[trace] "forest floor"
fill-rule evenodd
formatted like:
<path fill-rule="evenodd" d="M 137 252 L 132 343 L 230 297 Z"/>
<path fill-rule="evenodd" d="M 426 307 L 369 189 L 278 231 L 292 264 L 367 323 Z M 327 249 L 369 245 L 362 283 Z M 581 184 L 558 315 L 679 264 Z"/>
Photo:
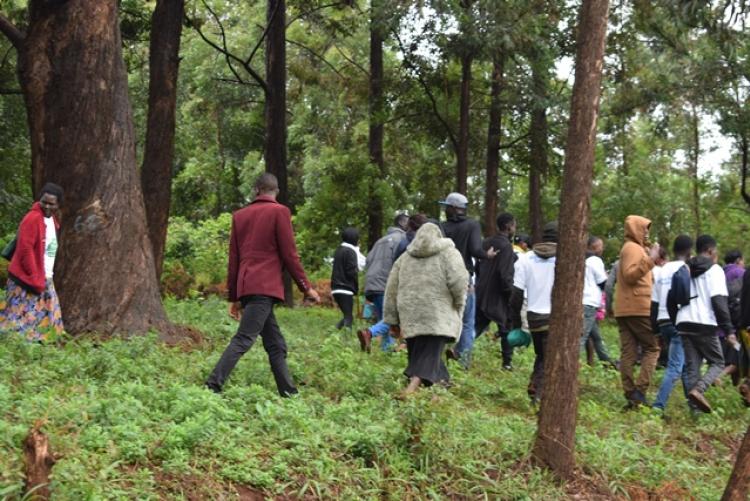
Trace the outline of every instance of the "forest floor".
<path fill-rule="evenodd" d="M 707 393 L 716 411 L 712 415 L 691 416 L 682 402 L 679 382 L 668 408 L 668 420 L 647 408 L 624 413 L 618 373 L 600 366 L 581 368 L 576 454 L 579 468 L 575 482 L 558 485 L 549 473 L 531 466 L 528 453 L 536 431 L 536 409 L 529 404 L 525 390 L 533 359 L 533 349 L 517 351 L 513 373 L 500 370 L 499 346 L 486 335 L 478 340 L 470 373 L 450 365 L 454 387 L 427 389 L 404 402 L 394 398 L 404 384 L 405 353 L 363 355 L 353 334 L 334 331 L 337 311 L 319 308 L 276 311 L 289 345 L 289 365 L 302 393 L 291 400 L 279 398 L 260 342 L 241 360 L 221 396 L 203 389 L 202 384 L 237 326 L 226 315 L 226 303 L 217 298 L 166 302 L 171 319 L 200 328 L 206 337 L 200 346 L 173 349 L 157 343 L 155 336 L 124 340 L 73 340 L 49 345 L 30 344 L 0 335 L 0 499 L 21 499 L 24 475 L 22 443 L 30 428 L 40 420 L 59 459 L 52 471 L 52 499 L 262 499 L 266 498 L 343 499 L 718 499 L 728 478 L 748 416 L 734 387 L 727 383 Z M 610 353 L 618 354 L 616 328 L 608 324 L 604 330 Z"/>

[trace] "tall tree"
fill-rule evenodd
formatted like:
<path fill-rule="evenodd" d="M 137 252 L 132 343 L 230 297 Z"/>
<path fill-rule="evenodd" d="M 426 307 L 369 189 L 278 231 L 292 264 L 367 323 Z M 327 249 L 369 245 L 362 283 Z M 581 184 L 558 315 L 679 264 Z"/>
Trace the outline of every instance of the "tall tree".
<path fill-rule="evenodd" d="M 68 331 L 74 334 L 93 331 L 106 334 L 117 332 L 144 333 L 151 329 L 158 329 L 166 336 L 172 332 L 161 303 L 147 227 L 142 193 L 136 167 L 132 114 L 122 53 L 116 0 L 83 0 L 63 2 L 31 0 L 29 4 L 29 25 L 27 34 L 12 34 L 19 51 L 20 78 L 27 106 L 32 156 L 32 168 L 37 190 L 43 181 L 57 182 L 66 192 L 55 278 Z"/>
<path fill-rule="evenodd" d="M 500 141 L 502 130 L 502 108 L 501 93 L 503 85 L 505 55 L 502 51 L 493 57 L 493 68 L 490 92 L 490 103 L 487 145 L 485 183 L 484 220 L 484 231 L 487 236 L 495 233 L 498 199 L 498 172 L 500 164 Z"/>
<path fill-rule="evenodd" d="M 456 191 L 467 194 L 467 185 L 469 154 L 469 141 L 472 68 L 474 57 L 473 41 L 469 38 L 468 43 L 462 43 L 459 48 L 460 52 L 461 76 L 460 93 L 458 143 L 456 154 Z M 470 24 L 472 0 L 461 0 L 460 4 L 464 11 L 465 20 L 463 29 L 465 37 L 470 38 Z"/>
<path fill-rule="evenodd" d="M 542 178 L 548 173 L 549 167 L 548 151 L 549 153 L 548 138 L 549 131 L 547 117 L 548 64 L 541 49 L 537 49 L 532 52 L 531 62 L 532 72 L 532 100 L 530 136 L 529 142 L 530 158 L 529 183 L 529 215 L 530 231 L 533 243 L 541 241 L 543 220 L 542 207 Z"/>
<path fill-rule="evenodd" d="M 599 106 L 603 59 L 608 15 L 608 0 L 583 0 L 579 18 L 576 57 L 576 67 L 566 148 L 560 215 L 560 226 L 550 324 L 550 337 L 546 348 L 544 373 L 546 385 L 540 408 L 538 429 L 532 452 L 535 461 L 550 468 L 560 478 L 569 479 L 575 466 L 575 432 L 577 416 L 578 388 L 579 340 L 582 327 L 582 303 L 585 248 L 588 225 L 595 149 L 596 129 Z"/>
<path fill-rule="evenodd" d="M 150 240 L 152 245 L 157 279 L 161 276 L 170 206 L 175 137 L 175 116 L 180 42 L 184 12 L 184 0 L 158 0 L 151 19 L 151 26 L 149 64 L 149 90 L 147 127 L 143 162 L 141 170 L 141 180 Z"/>
<path fill-rule="evenodd" d="M 265 52 L 266 75 L 265 124 L 266 129 L 264 147 L 264 156 L 267 170 L 278 177 L 279 187 L 279 195 L 278 200 L 285 205 L 289 205 L 287 171 L 286 79 L 286 0 L 267 0 L 267 28 Z"/>
<path fill-rule="evenodd" d="M 749 426 L 738 452 L 735 464 L 731 475 L 725 490 L 721 499 L 723 501 L 740 501 L 747 500 L 750 493 L 750 426 Z"/>
<path fill-rule="evenodd" d="M 371 2 L 370 23 L 370 61 L 369 84 L 369 136 L 368 141 L 370 161 L 377 168 L 380 178 L 385 177 L 385 167 L 383 147 L 384 133 L 383 115 L 384 111 L 383 82 L 384 65 L 383 60 L 383 51 L 382 2 L 374 0 Z M 368 208 L 368 246 L 372 246 L 380 238 L 383 225 L 383 208 L 381 199 L 370 188 Z"/>

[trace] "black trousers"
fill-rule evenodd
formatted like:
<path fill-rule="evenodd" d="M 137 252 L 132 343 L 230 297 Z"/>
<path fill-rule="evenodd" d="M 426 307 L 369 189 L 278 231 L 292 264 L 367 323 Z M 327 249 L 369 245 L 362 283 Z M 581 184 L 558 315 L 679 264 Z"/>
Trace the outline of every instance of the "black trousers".
<path fill-rule="evenodd" d="M 343 319 L 337 323 L 337 328 L 340 329 L 344 327 L 349 328 L 353 325 L 353 312 L 354 296 L 345 294 L 333 294 L 334 299 L 336 302 L 343 315 Z"/>
<path fill-rule="evenodd" d="M 508 330 L 499 324 L 497 324 L 501 345 L 503 365 L 511 365 L 513 356 L 513 347 L 511 347 L 507 340 Z M 477 308 L 475 318 L 475 338 L 479 338 L 490 325 L 491 321 L 481 310 Z"/>
<path fill-rule="evenodd" d="M 530 380 L 528 392 L 530 396 L 540 399 L 542 395 L 544 370 L 544 361 L 549 331 L 531 332 L 535 354 L 535 360 L 532 374 Z"/>
<path fill-rule="evenodd" d="M 243 311 L 238 330 L 219 360 L 206 382 L 207 387 L 219 392 L 239 360 L 252 346 L 260 334 L 264 348 L 267 353 L 278 391 L 282 397 L 297 393 L 286 362 L 287 346 L 278 325 L 273 311 L 274 299 L 266 296 L 249 296 L 241 298 Z"/>

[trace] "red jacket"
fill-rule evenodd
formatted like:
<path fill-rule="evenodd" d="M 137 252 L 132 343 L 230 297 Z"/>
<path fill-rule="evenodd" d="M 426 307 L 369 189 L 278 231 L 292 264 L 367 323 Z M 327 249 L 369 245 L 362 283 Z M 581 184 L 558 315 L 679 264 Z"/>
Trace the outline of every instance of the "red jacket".
<path fill-rule="evenodd" d="M 44 213 L 39 202 L 35 202 L 30 210 L 21 221 L 18 229 L 16 250 L 8 268 L 9 274 L 40 295 L 45 290 L 46 284 L 44 261 L 44 255 L 46 230 L 44 220 Z M 59 231 L 59 221 L 53 216 L 56 230 Z"/>
<path fill-rule="evenodd" d="M 302 292 L 306 292 L 311 287 L 300 261 L 296 247 L 289 209 L 269 196 L 261 195 L 246 207 L 237 211 L 233 215 L 230 241 L 227 285 L 231 302 L 238 301 L 242 296 L 259 295 L 267 296 L 281 300 L 285 299 L 282 278 L 282 270 L 286 269 Z"/>

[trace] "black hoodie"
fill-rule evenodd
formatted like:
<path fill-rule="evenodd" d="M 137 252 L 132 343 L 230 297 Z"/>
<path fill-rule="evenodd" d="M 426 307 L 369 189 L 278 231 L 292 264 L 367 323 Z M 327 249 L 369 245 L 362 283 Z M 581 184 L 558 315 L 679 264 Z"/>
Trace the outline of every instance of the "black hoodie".
<path fill-rule="evenodd" d="M 728 296 L 718 295 L 711 297 L 711 303 L 718 326 L 727 333 L 734 333 L 728 306 Z M 714 264 L 713 260 L 709 257 L 705 256 L 697 256 L 688 260 L 687 263 L 692 280 L 706 273 Z M 680 322 L 677 327 L 680 332 L 706 334 L 714 334 L 716 330 L 715 326 L 706 325 L 690 322 Z"/>

